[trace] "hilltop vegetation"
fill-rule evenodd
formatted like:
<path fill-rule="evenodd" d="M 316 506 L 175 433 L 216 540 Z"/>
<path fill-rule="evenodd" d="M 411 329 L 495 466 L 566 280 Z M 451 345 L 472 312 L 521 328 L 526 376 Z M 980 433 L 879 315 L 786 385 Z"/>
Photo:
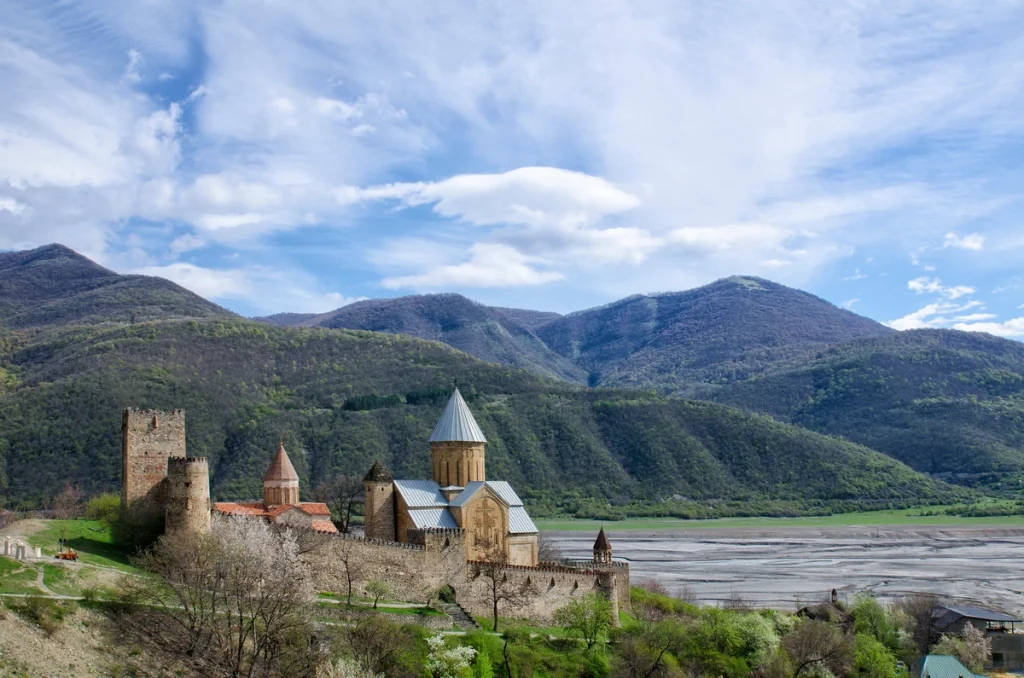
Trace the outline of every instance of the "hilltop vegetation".
<path fill-rule="evenodd" d="M 1024 345 L 982 334 L 937 330 L 916 330 L 835 347 L 818 354 L 806 363 L 724 388 L 715 398 L 719 401 L 761 411 L 806 428 L 842 436 L 881 451 L 921 471 L 952 479 L 959 483 L 1017 492 L 1024 477 Z"/>
<path fill-rule="evenodd" d="M 112 322 L 133 322 L 165 318 L 234 316 L 230 312 L 162 278 L 119 275 L 60 245 L 52 245 L 25 252 L 0 253 L 0 327 L 19 328 Z"/>
<path fill-rule="evenodd" d="M 708 504 L 720 506 L 721 514 L 816 511 L 950 501 L 957 493 L 871 450 L 719 405 L 666 399 L 650 394 L 586 390 L 482 362 L 437 343 L 369 332 L 286 328 L 226 319 L 152 322 L 118 327 L 75 327 L 8 344 L 3 363 L 17 378 L 18 386 L 0 396 L 0 454 L 3 458 L 3 489 L 8 502 L 35 504 L 70 478 L 91 492 L 115 488 L 119 477 L 119 422 L 122 407 L 186 408 L 189 454 L 210 457 L 216 498 L 258 497 L 261 477 L 278 436 L 282 436 L 307 489 L 338 472 L 361 474 L 379 457 L 400 477 L 429 476 L 428 438 L 454 377 L 458 379 L 488 439 L 488 473 L 515 483 L 538 513 L 567 512 L 600 517 L 655 512 L 705 516 Z"/>

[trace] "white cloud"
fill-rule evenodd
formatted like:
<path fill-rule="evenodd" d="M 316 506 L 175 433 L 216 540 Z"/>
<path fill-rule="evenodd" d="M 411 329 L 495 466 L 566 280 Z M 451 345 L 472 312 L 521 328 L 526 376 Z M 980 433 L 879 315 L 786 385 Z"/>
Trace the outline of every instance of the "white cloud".
<path fill-rule="evenodd" d="M 973 287 L 963 285 L 957 286 L 944 286 L 939 278 L 920 277 L 907 282 L 908 289 L 918 294 L 930 293 L 935 294 L 940 294 L 950 299 L 955 299 L 975 293 L 977 290 Z"/>
<path fill-rule="evenodd" d="M 26 206 L 13 198 L 0 197 L 0 212 L 5 211 L 15 216 L 19 215 L 26 211 Z"/>
<path fill-rule="evenodd" d="M 946 233 L 943 247 L 948 248 L 952 247 L 966 250 L 979 251 L 983 249 L 985 240 L 983 235 L 976 233 L 969 234 L 962 237 L 955 233 Z"/>
<path fill-rule="evenodd" d="M 166 278 L 205 298 L 220 302 L 226 302 L 243 300 L 267 314 L 284 311 L 322 313 L 358 300 L 347 297 L 337 292 L 322 292 L 314 290 L 315 284 L 308 275 L 301 272 L 280 270 L 263 267 L 248 267 L 232 269 L 215 269 L 182 262 L 159 266 L 144 266 L 131 271 L 138 274 L 157 276 Z"/>
<path fill-rule="evenodd" d="M 133 49 L 128 51 L 128 62 L 122 77 L 122 82 L 129 84 L 138 84 L 142 79 L 140 70 L 144 62 L 142 54 L 136 50 Z"/>
<path fill-rule="evenodd" d="M 946 315 L 959 313 L 983 306 L 980 302 L 973 301 L 962 304 L 958 304 L 946 302 L 935 302 L 898 319 L 884 323 L 895 330 L 903 330 L 929 328 L 938 328 L 952 326 L 953 320 Z"/>
<path fill-rule="evenodd" d="M 847 310 L 851 310 L 855 304 L 862 300 L 859 298 L 853 298 L 842 302 L 841 306 Z"/>
<path fill-rule="evenodd" d="M 535 262 L 507 245 L 497 244 L 476 244 L 471 249 L 469 260 L 458 264 L 436 266 L 421 274 L 386 278 L 382 284 L 391 289 L 404 288 L 423 289 L 449 287 L 507 287 L 544 284 L 562 279 L 562 274 L 552 271 L 543 271 L 530 266 Z"/>
<path fill-rule="evenodd" d="M 965 331 L 983 332 L 1006 338 L 1020 338 L 1024 337 L 1024 317 L 1007 320 L 1001 323 L 986 322 L 957 323 L 952 328 Z"/>

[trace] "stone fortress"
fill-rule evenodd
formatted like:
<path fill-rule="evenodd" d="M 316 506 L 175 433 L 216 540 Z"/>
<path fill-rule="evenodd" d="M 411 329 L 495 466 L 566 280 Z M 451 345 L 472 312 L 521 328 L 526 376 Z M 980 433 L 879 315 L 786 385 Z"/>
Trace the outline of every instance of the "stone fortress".
<path fill-rule="evenodd" d="M 349 582 L 360 592 L 371 579 L 388 582 L 394 599 L 424 603 L 441 593 L 475 616 L 490 616 L 496 589 L 502 591 L 501 615 L 548 623 L 556 610 L 578 596 L 596 593 L 611 601 L 615 618 L 629 606 L 629 566 L 613 560 L 611 544 L 602 528 L 596 540 L 593 561 L 540 562 L 537 529 L 514 489 L 507 482 L 486 480 L 486 439 L 457 388 L 453 393 L 430 439 L 432 480 L 396 480 L 384 465 L 376 461 L 365 477 L 365 537 L 339 533 L 334 527 L 327 505 L 300 501 L 299 477 L 281 443 L 264 478 L 264 501 L 210 503 L 208 461 L 186 456 L 183 411 L 124 410 L 122 512 L 137 525 L 162 519 L 165 531 L 207 531 L 214 513 L 251 517 L 297 529 L 308 546 L 302 555 L 310 563 L 319 591 L 345 592 Z"/>

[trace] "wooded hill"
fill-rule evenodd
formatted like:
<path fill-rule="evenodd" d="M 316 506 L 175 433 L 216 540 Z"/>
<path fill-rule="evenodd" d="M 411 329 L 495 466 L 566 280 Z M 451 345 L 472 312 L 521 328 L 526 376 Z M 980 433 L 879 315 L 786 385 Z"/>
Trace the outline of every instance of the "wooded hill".
<path fill-rule="evenodd" d="M 427 439 L 446 399 L 453 378 L 457 378 L 487 438 L 489 476 L 511 480 L 539 514 L 556 511 L 601 517 L 649 512 L 700 515 L 716 503 L 722 512 L 768 513 L 906 504 L 952 499 L 955 491 L 869 449 L 723 406 L 627 392 L 586 390 L 483 362 L 437 343 L 379 333 L 274 327 L 241 320 L 152 321 L 128 326 L 77 327 L 24 338 L 9 333 L 2 358 L 15 383 L 0 397 L 0 453 L 4 461 L 3 487 L 8 503 L 35 503 L 69 478 L 93 492 L 117 487 L 121 407 L 186 408 L 189 453 L 210 457 L 215 497 L 241 499 L 259 496 L 260 480 L 280 435 L 307 488 L 339 472 L 361 474 L 379 457 L 400 477 L 430 477 Z"/>
<path fill-rule="evenodd" d="M 1021 418 L 1024 347 L 1014 342 L 959 332 L 898 333 L 799 291 L 754 278 L 730 278 L 690 292 L 637 297 L 569 316 L 487 307 L 451 294 L 360 303 L 323 316 L 277 316 L 277 325 L 247 321 L 164 280 L 115 274 L 59 245 L 28 252 L 0 254 L 0 490 L 9 501 L 32 504 L 70 478 L 95 491 L 114 488 L 119 474 L 119 421 L 122 407 L 187 408 L 190 453 L 210 456 L 216 497 L 241 499 L 258 496 L 260 477 L 279 434 L 293 453 L 307 488 L 337 472 L 361 473 L 378 457 L 406 478 L 427 476 L 427 438 L 454 379 L 458 378 L 488 437 L 492 472 L 521 486 L 536 510 L 598 515 L 650 512 L 698 515 L 709 511 L 766 513 L 949 500 L 958 492 L 866 448 L 818 433 L 838 434 L 954 482 L 997 489 L 1015 487 L 1024 459 Z M 716 404 L 679 400 L 680 392 L 772 415 L 783 423 Z M 416 333 L 488 354 L 488 364 L 441 343 L 401 336 Z M 373 325 L 375 332 L 308 327 L 327 323 Z M 600 387 L 605 380 L 643 387 L 641 392 Z M 584 374 L 599 387 L 583 388 Z"/>

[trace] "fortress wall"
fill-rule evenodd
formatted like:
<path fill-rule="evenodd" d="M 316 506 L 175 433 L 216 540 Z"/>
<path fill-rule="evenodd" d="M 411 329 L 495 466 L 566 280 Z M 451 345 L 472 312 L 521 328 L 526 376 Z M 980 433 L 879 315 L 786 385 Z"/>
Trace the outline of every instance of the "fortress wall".
<path fill-rule="evenodd" d="M 124 410 L 122 424 L 122 507 L 128 520 L 139 524 L 163 519 L 165 484 L 169 459 L 185 457 L 185 416 L 183 410 L 162 411 L 129 409 Z"/>

